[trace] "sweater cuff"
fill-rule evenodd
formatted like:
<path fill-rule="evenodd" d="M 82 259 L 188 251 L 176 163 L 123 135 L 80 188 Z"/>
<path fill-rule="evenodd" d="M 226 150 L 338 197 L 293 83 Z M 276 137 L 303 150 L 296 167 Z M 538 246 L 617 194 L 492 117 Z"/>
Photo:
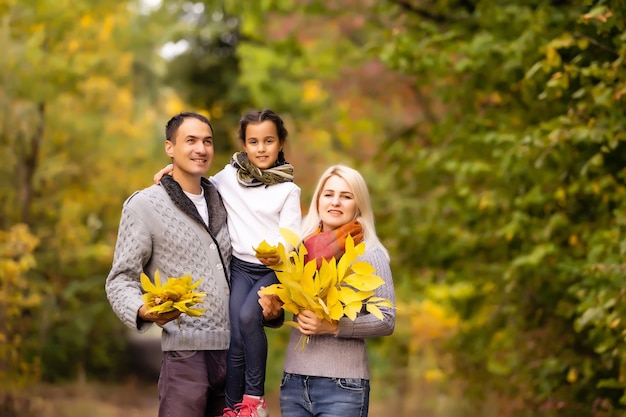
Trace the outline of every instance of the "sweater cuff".
<path fill-rule="evenodd" d="M 151 327 L 152 323 L 144 320 L 139 317 L 138 312 L 140 308 L 144 303 L 142 299 L 134 299 L 130 301 L 128 307 L 125 319 L 128 325 L 132 328 L 141 333 L 145 332 Z"/>
<path fill-rule="evenodd" d="M 281 328 L 284 322 L 284 309 L 281 313 L 277 318 L 270 320 L 263 319 L 263 326 L 266 327 L 276 329 Z"/>
<path fill-rule="evenodd" d="M 354 332 L 354 321 L 353 321 L 347 317 L 342 317 L 338 322 L 338 328 L 337 332 L 336 337 L 349 338 L 353 336 Z"/>

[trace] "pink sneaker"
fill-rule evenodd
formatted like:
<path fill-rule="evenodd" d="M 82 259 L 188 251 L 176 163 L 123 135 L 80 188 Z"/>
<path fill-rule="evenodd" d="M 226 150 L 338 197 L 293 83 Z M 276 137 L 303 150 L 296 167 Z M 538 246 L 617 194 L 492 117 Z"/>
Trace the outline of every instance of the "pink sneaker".
<path fill-rule="evenodd" d="M 219 417 L 237 417 L 237 411 L 236 411 L 228 407 L 223 410 L 223 414 Z"/>
<path fill-rule="evenodd" d="M 269 413 L 265 399 L 263 398 L 258 399 L 244 394 L 243 397 L 242 403 L 236 405 L 236 409 L 238 409 L 237 417 L 269 417 Z"/>

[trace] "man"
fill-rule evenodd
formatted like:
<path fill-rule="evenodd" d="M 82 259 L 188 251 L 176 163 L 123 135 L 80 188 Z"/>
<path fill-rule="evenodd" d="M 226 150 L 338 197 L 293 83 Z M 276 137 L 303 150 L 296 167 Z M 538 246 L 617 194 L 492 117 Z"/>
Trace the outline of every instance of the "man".
<path fill-rule="evenodd" d="M 162 342 L 163 358 L 159 380 L 159 416 L 202 417 L 220 416 L 223 410 L 227 351 L 230 337 L 228 308 L 229 286 L 228 268 L 231 255 L 230 238 L 227 229 L 225 208 L 216 189 L 205 177 L 213 158 L 213 131 L 209 120 L 200 114 L 186 112 L 174 116 L 166 125 L 165 153 L 172 159 L 173 173 L 161 179 L 161 185 L 155 185 L 134 193 L 124 202 L 112 267 L 105 284 L 106 293 L 113 310 L 126 325 L 140 332 L 145 332 L 154 322 L 162 327 Z M 175 312 L 158 314 L 148 313 L 143 301 L 140 277 L 142 271 L 152 279 L 157 269 L 163 283 L 170 277 L 179 277 L 191 274 L 193 281 L 203 280 L 195 290 L 207 294 L 201 307 L 208 310 L 198 318 Z"/>

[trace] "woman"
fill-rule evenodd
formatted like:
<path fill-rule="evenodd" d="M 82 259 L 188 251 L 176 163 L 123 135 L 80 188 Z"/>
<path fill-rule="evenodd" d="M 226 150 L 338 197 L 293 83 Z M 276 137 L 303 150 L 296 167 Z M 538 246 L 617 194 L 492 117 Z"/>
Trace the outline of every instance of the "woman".
<path fill-rule="evenodd" d="M 345 316 L 336 322 L 321 320 L 311 311 L 304 310 L 295 317 L 299 328 L 292 329 L 286 355 L 280 394 L 281 415 L 291 417 L 363 417 L 368 416 L 370 383 L 370 377 L 365 338 L 391 335 L 395 325 L 395 309 L 382 307 L 383 321 L 369 313 L 360 313 L 354 321 Z M 303 222 L 302 235 L 310 259 L 329 259 L 334 256 L 337 260 L 345 251 L 345 239 L 349 233 L 357 244 L 362 238 L 366 245 L 366 251 L 359 259 L 370 263 L 385 283 L 376 289 L 375 296 L 389 299 L 395 306 L 395 294 L 387 251 L 377 237 L 367 185 L 358 171 L 342 165 L 329 167 L 322 175 L 315 190 L 309 211 Z M 259 293 L 264 316 L 266 320 L 274 319 L 282 314 L 280 301 L 273 296 Z M 307 344 L 302 349 L 299 342 L 302 335 L 309 336 Z"/>

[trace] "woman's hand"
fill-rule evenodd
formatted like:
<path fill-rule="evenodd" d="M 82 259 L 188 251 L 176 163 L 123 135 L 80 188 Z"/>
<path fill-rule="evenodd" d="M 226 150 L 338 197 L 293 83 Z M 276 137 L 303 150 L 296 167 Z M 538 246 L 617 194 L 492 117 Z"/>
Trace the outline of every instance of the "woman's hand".
<path fill-rule="evenodd" d="M 262 309 L 264 319 L 268 321 L 273 320 L 279 317 L 282 313 L 282 307 L 283 303 L 276 295 L 264 294 L 263 295 L 262 290 L 266 287 L 261 287 L 257 294 L 259 297 L 258 302 Z"/>
<path fill-rule="evenodd" d="M 305 335 L 318 335 L 327 334 L 336 335 L 338 330 L 338 322 L 329 322 L 320 318 L 313 312 L 309 310 L 304 310 L 297 315 L 298 330 Z"/>
<path fill-rule="evenodd" d="M 170 164 L 165 167 L 156 173 L 153 178 L 154 183 L 158 185 L 160 182 L 161 178 L 165 175 L 171 174 L 173 170 L 173 164 Z"/>

